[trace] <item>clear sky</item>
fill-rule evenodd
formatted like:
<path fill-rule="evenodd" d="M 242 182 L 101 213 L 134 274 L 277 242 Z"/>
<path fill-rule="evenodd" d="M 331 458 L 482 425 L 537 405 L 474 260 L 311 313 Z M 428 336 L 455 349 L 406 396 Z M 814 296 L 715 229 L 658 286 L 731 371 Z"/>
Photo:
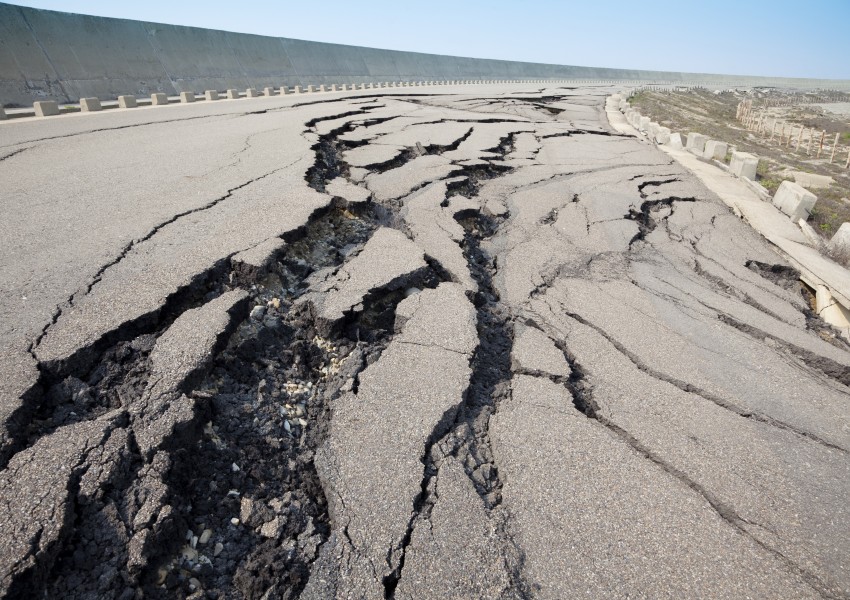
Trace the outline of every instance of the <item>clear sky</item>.
<path fill-rule="evenodd" d="M 850 79 L 850 0 L 562 0 L 302 0 L 297 2 L 282 0 L 23 0 L 12 3 L 40 8 L 267 35 L 420 52 L 573 65 L 754 75 Z"/>

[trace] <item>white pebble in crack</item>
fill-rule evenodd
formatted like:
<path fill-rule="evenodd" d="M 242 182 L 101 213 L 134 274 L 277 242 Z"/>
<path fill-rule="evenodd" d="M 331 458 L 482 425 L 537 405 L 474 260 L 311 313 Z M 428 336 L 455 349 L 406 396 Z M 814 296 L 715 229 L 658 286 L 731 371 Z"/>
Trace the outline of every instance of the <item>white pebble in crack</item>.
<path fill-rule="evenodd" d="M 213 533 L 211 529 L 205 529 L 201 534 L 199 538 L 198 537 L 198 542 L 202 545 L 207 544 L 211 537 Z"/>

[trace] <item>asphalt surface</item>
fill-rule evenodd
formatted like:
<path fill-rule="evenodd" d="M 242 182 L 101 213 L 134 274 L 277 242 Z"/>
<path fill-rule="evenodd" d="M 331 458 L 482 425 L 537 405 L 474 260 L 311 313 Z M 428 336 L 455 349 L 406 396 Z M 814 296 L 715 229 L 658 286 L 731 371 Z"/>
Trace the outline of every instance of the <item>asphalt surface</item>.
<path fill-rule="evenodd" d="M 814 314 L 797 275 L 769 244 L 681 166 L 647 142 L 612 130 L 604 113 L 609 88 L 524 85 L 372 90 L 214 102 L 0 122 L 0 201 L 3 213 L 0 280 L 0 596 L 11 598 L 567 598 L 571 597 L 850 598 L 850 348 Z"/>

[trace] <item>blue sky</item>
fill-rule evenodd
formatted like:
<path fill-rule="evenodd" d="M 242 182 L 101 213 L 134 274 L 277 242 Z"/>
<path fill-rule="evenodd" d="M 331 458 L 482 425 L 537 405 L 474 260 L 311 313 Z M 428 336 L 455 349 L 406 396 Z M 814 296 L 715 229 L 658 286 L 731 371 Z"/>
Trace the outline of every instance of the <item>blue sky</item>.
<path fill-rule="evenodd" d="M 14 3 L 40 8 L 285 37 L 433 53 L 575 65 L 775 76 L 850 79 L 850 0 L 736 0 L 627 0 L 508 1 L 504 0 L 313 0 L 291 1 L 207 0 L 203 2 L 176 0 L 23 0 Z"/>

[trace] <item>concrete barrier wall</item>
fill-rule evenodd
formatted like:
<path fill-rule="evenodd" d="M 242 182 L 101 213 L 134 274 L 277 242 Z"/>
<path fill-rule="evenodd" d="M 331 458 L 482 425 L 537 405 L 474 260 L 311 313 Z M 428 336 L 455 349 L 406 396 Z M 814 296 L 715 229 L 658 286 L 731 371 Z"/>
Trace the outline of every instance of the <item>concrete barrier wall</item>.
<path fill-rule="evenodd" d="M 386 50 L 235 33 L 205 29 L 47 11 L 0 3 L 0 104 L 8 107 L 31 105 L 34 100 L 78 101 L 82 97 L 97 97 L 104 100 L 127 94 L 146 96 L 159 91 L 173 96 L 185 91 L 201 93 L 206 89 L 257 88 L 287 86 L 439 79 L 578 79 L 702 84 L 723 87 L 759 85 L 850 90 L 850 82 L 844 81 L 746 77 L 585 67 L 468 58 Z"/>

